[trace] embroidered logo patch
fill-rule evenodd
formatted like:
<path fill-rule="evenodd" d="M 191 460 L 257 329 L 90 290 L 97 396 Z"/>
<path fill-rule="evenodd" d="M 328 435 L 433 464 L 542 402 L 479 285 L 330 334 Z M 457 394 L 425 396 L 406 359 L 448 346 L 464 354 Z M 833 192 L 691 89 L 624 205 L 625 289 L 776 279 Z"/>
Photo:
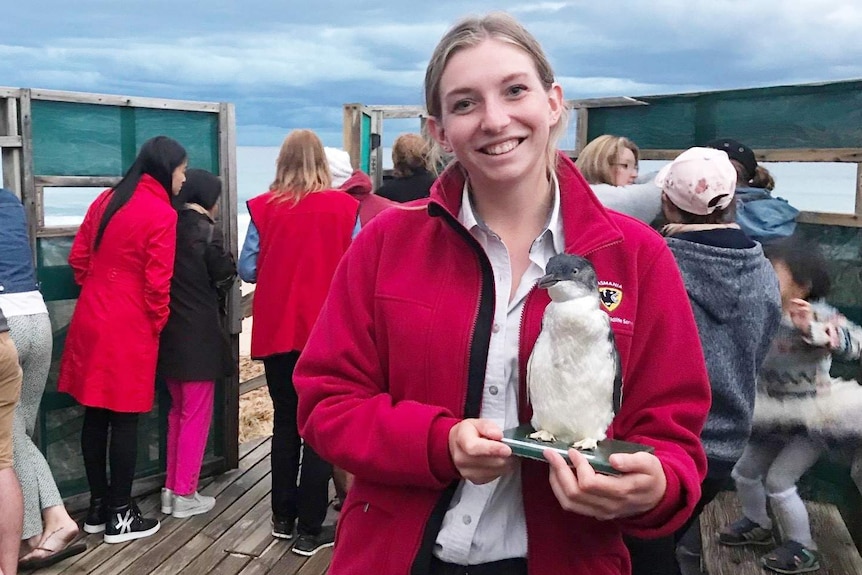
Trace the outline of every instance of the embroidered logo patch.
<path fill-rule="evenodd" d="M 601 286 L 599 288 L 600 299 L 605 308 L 610 312 L 616 309 L 622 301 L 623 297 L 623 293 L 621 289 L 615 287 Z"/>

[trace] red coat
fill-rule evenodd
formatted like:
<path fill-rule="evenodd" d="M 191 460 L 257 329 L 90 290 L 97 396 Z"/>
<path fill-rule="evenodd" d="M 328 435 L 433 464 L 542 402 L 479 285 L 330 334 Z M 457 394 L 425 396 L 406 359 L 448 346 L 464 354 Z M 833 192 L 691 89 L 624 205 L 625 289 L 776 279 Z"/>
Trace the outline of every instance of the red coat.
<path fill-rule="evenodd" d="M 278 201 L 270 191 L 247 201 L 249 213 L 260 238 L 260 249 L 257 260 L 257 283 L 253 303 L 253 318 L 251 344 L 251 356 L 256 359 L 303 349 L 328 291 L 336 267 L 350 244 L 359 205 L 355 199 L 341 191 L 329 190 L 309 194 L 295 204 L 290 200 Z"/>
<path fill-rule="evenodd" d="M 144 174 L 130 200 L 115 214 L 106 228 L 98 250 L 92 250 L 101 218 L 112 190 L 105 191 L 91 205 L 75 238 L 69 256 L 69 263 L 82 289 L 71 320 L 61 362 L 58 390 L 69 393 L 82 405 L 122 412 L 143 413 L 151 410 L 154 398 L 155 375 L 160 333 L 168 318 L 170 285 L 174 264 L 177 213 L 171 206 L 166 190 L 152 177 Z"/>
<path fill-rule="evenodd" d="M 427 572 L 431 548 L 459 475 L 448 452 L 448 432 L 461 418 L 478 416 L 493 317 L 494 287 L 491 266 L 479 245 L 457 220 L 464 182 L 458 170 L 450 170 L 435 184 L 429 203 L 381 213 L 359 234 L 339 267 L 323 310 L 297 366 L 294 379 L 299 397 L 298 421 L 302 435 L 327 460 L 356 475 L 339 520 L 331 575 L 375 573 L 381 575 Z M 550 489 L 547 463 L 522 460 L 523 497 L 528 538 L 530 574 L 614 575 L 630 573 L 629 556 L 621 538 L 622 531 L 642 538 L 668 535 L 684 523 L 699 498 L 706 461 L 699 437 L 710 403 L 709 385 L 696 325 L 676 263 L 661 236 L 633 218 L 604 210 L 572 162 L 561 157 L 558 171 L 566 252 L 587 256 L 595 266 L 601 287 L 618 290 L 617 304 L 609 312 L 623 367 L 622 405 L 608 433 L 613 437 L 653 445 L 667 477 L 666 497 L 652 511 L 626 519 L 603 521 L 563 511 Z M 528 422 L 530 411 L 524 398 L 525 364 L 540 329 L 542 313 L 549 300 L 546 291 L 534 289 L 526 300 L 521 331 L 521 422 Z"/>

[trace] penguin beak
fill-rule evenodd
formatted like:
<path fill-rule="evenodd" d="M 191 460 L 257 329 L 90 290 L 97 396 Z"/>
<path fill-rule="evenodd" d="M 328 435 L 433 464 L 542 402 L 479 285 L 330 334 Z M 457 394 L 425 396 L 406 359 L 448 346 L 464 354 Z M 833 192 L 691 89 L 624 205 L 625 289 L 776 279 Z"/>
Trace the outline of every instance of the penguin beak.
<path fill-rule="evenodd" d="M 552 274 L 547 274 L 540 278 L 537 283 L 538 287 L 542 289 L 546 289 L 554 285 L 563 279 L 557 274 L 550 273 Z"/>

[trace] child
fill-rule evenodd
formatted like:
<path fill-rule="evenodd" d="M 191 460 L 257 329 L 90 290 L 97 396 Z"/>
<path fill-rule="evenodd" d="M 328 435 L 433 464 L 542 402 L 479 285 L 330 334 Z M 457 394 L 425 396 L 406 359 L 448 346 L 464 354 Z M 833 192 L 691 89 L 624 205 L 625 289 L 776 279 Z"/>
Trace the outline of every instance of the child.
<path fill-rule="evenodd" d="M 778 276 L 784 317 L 760 371 L 752 437 L 732 473 L 744 516 L 719 534 L 719 541 L 726 545 L 773 545 L 772 524 L 766 508 L 767 499 L 785 534 L 785 541 L 776 549 L 762 558 L 763 566 L 780 573 L 801 573 L 820 569 L 820 558 L 810 528 L 807 511 L 796 489 L 797 480 L 817 461 L 825 446 L 824 436 L 839 431 L 840 424 L 825 425 L 811 416 L 825 412 L 837 421 L 846 420 L 841 414 L 839 404 L 830 398 L 836 390 L 850 401 L 841 401 L 845 405 L 858 404 L 859 393 L 840 385 L 834 386 L 829 371 L 833 355 L 852 360 L 859 359 L 862 346 L 862 332 L 823 300 L 831 287 L 825 260 L 816 247 L 791 236 L 771 243 L 765 250 Z"/>

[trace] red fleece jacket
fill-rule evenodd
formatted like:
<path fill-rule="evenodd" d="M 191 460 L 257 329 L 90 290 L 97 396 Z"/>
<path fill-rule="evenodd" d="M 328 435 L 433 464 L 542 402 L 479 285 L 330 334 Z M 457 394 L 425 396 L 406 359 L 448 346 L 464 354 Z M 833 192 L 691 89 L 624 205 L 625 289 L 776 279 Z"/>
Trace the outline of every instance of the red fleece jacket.
<path fill-rule="evenodd" d="M 425 203 L 382 213 L 358 235 L 339 267 L 326 303 L 297 366 L 294 380 L 299 396 L 298 419 L 302 435 L 326 459 L 356 475 L 339 521 L 336 547 L 329 573 L 400 574 L 427 572 L 434 540 L 459 477 L 448 450 L 448 432 L 461 418 L 478 416 L 493 315 L 494 288 L 491 266 L 479 245 L 457 220 L 464 180 L 457 166 L 442 174 Z M 528 536 L 528 561 L 530 574 L 629 574 L 630 561 L 620 534 L 648 537 L 666 536 L 682 525 L 698 499 L 707 463 L 698 438 L 710 403 L 709 384 L 694 319 L 675 261 L 660 235 L 638 221 L 603 208 L 571 161 L 560 155 L 558 170 L 566 251 L 587 257 L 595 265 L 601 289 L 618 290 L 617 304 L 609 310 L 623 368 L 622 406 L 609 431 L 613 437 L 653 445 L 667 477 L 666 495 L 656 508 L 640 516 L 604 522 L 562 510 L 549 485 L 547 463 L 522 461 L 523 494 Z M 527 301 L 521 329 L 521 421 L 529 421 L 529 409 L 523 399 L 525 363 L 539 332 L 547 293 L 534 289 Z"/>

